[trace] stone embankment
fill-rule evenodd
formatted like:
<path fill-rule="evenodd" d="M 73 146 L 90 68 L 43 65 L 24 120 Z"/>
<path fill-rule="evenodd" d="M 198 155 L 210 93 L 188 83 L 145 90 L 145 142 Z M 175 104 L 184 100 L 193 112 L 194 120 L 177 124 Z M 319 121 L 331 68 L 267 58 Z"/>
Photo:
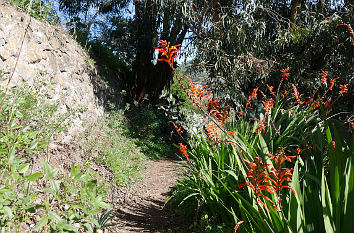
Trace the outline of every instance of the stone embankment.
<path fill-rule="evenodd" d="M 24 85 L 33 86 L 39 78 L 51 84 L 48 90 L 48 101 L 57 101 L 59 104 L 59 113 L 65 113 L 73 110 L 84 109 L 78 112 L 72 120 L 73 124 L 59 139 L 62 142 L 69 142 L 75 139 L 83 129 L 82 125 L 85 119 L 89 119 L 95 121 L 104 115 L 104 110 L 100 100 L 97 97 L 97 93 L 104 93 L 104 82 L 98 77 L 96 69 L 91 63 L 87 54 L 69 34 L 60 26 L 32 19 L 24 12 L 20 12 L 4 0 L 0 0 L 0 69 L 2 72 L 2 78 L 0 82 L 3 89 L 7 87 L 7 81 L 11 74 L 19 57 L 15 72 L 9 86 L 10 89 L 23 87 Z"/>

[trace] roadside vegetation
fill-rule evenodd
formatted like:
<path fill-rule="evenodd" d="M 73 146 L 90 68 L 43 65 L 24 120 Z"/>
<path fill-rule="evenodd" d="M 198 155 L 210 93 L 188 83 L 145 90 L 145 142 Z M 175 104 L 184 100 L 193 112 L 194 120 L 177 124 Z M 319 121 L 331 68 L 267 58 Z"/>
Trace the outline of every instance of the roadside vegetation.
<path fill-rule="evenodd" d="M 202 130 L 193 132 L 187 144 L 179 143 L 180 154 L 186 161 L 184 166 L 186 171 L 178 183 L 172 201 L 185 217 L 193 219 L 192 230 L 204 232 L 346 232 L 353 228 L 353 215 L 349 209 L 353 205 L 354 195 L 353 187 L 354 175 L 353 158 L 354 141 L 352 135 L 353 121 L 344 122 L 334 119 L 332 114 L 338 100 L 349 92 L 350 84 L 342 82 L 325 71 L 313 78 L 322 84 L 311 93 L 301 93 L 293 83 L 290 68 L 280 69 L 279 75 L 280 83 L 278 87 L 266 85 L 252 89 L 245 105 L 239 112 L 229 111 L 228 107 L 210 93 L 208 87 L 196 84 L 187 77 L 188 87 L 175 72 L 175 77 L 196 107 L 195 111 L 200 113 L 203 117 L 204 126 Z M 167 62 L 174 71 L 173 64 L 181 45 L 173 46 L 168 42 L 160 40 L 158 49 L 162 56 L 161 60 Z M 175 124 L 176 132 L 182 132 L 182 127 Z"/>
<path fill-rule="evenodd" d="M 354 33 L 351 24 L 353 20 L 353 5 L 348 1 L 338 3 L 318 1 L 192 1 L 177 0 L 151 1 L 116 1 L 73 1 L 59 0 L 58 3 L 68 18 L 68 29 L 91 56 L 89 61 L 101 68 L 102 78 L 118 93 L 125 93 L 124 100 L 117 100 L 107 108 L 106 117 L 97 123 L 88 122 L 77 146 L 82 147 L 87 155 L 82 164 L 74 164 L 65 172 L 51 165 L 46 156 L 51 139 L 71 125 L 68 116 L 56 115 L 57 103 L 45 102 L 43 89 L 26 87 L 6 93 L 6 85 L 0 91 L 0 177 L 0 227 L 7 232 L 22 232 L 28 230 L 48 232 L 96 232 L 108 226 L 114 211 L 106 198 L 111 186 L 127 185 L 131 180 L 140 178 L 146 161 L 176 153 L 170 146 L 174 142 L 183 162 L 183 171 L 168 203 L 185 217 L 185 231 L 190 232 L 350 232 L 354 227 L 352 207 L 354 206 L 353 71 L 352 61 Z M 39 0 L 29 1 L 10 0 L 12 4 L 30 12 L 37 19 L 50 20 L 54 17 L 50 5 Z M 89 168 L 94 163 L 103 166 L 113 174 L 113 183 L 100 181 L 98 173 Z M 188 64 L 177 68 L 177 57 L 179 53 L 193 56 Z M 202 75 L 198 83 L 187 75 L 190 70 Z M 123 15 L 122 11 L 133 6 L 136 14 Z M 182 50 L 182 41 L 194 46 Z M 95 8 L 97 13 L 90 17 Z"/>
<path fill-rule="evenodd" d="M 32 87 L 26 86 L 15 89 L 9 89 L 7 93 L 1 88 L 0 93 L 0 135 L 0 172 L 1 176 L 0 191 L 1 195 L 0 202 L 0 224 L 2 231 L 7 232 L 42 231 L 40 230 L 57 232 L 68 231 L 79 232 L 79 228 L 91 233 L 100 228 L 97 217 L 104 209 L 109 209 L 110 205 L 105 202 L 105 191 L 97 181 L 97 177 L 87 169 L 82 169 L 82 165 L 72 164 L 71 168 L 67 173 L 49 165 L 48 146 L 52 137 L 64 131 L 70 124 L 66 115 L 57 114 L 58 103 L 49 103 L 46 98 L 48 86 L 42 84 Z"/>

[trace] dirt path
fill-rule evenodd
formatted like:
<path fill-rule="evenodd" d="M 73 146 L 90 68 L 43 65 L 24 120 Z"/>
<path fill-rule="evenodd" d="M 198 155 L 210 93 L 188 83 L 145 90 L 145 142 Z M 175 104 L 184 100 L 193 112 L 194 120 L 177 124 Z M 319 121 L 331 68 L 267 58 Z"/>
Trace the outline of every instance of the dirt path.
<path fill-rule="evenodd" d="M 118 192 L 116 199 L 117 203 L 115 207 L 117 211 L 117 217 L 116 221 L 117 225 L 105 232 L 117 232 L 121 233 L 142 232 L 162 232 L 166 233 L 170 229 L 174 232 L 182 232 L 177 230 L 180 226 L 177 215 L 172 211 L 165 207 L 165 204 L 172 193 L 172 189 L 175 185 L 178 166 L 177 162 L 169 160 L 157 160 L 149 162 L 146 169 L 144 179 L 133 185 L 133 187 L 127 188 L 121 188 Z"/>

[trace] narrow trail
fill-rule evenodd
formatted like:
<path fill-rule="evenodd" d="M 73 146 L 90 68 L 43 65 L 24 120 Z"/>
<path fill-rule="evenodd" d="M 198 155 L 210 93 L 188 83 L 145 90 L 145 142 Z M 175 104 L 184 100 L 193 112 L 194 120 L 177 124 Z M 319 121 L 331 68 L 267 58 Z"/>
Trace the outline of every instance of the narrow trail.
<path fill-rule="evenodd" d="M 178 167 L 178 162 L 170 160 L 155 160 L 148 163 L 144 176 L 144 180 L 140 181 L 128 188 L 122 188 L 119 190 L 116 198 L 117 202 L 116 208 L 117 216 L 114 222 L 118 225 L 104 232 L 117 232 L 121 233 L 144 232 L 165 233 L 170 229 L 174 232 L 181 232 L 179 229 L 180 226 L 178 217 L 174 211 L 168 209 L 165 205 L 172 193 L 172 189 L 176 184 L 177 171 Z"/>

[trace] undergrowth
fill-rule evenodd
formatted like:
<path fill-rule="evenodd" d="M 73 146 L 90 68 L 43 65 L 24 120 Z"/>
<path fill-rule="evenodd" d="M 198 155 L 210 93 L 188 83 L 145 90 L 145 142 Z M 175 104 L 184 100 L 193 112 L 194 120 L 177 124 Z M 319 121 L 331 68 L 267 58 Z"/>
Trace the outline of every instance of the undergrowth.
<path fill-rule="evenodd" d="M 50 2 L 46 2 L 41 0 L 9 0 L 10 3 L 15 6 L 27 12 L 28 11 L 31 16 L 39 20 L 48 21 L 52 20 L 53 16 L 53 10 Z"/>
<path fill-rule="evenodd" d="M 351 84 L 342 82 L 325 71 L 321 71 L 321 78 L 317 77 L 313 80 L 321 82 L 321 88 L 317 88 L 313 93 L 301 93 L 292 81 L 290 68 L 280 69 L 281 82 L 277 88 L 267 85 L 254 88 L 250 93 L 247 103 L 238 113 L 230 113 L 229 108 L 212 94 L 207 86 L 195 84 L 187 77 L 188 87 L 175 72 L 173 64 L 181 45 L 172 46 L 169 42 L 161 40 L 157 49 L 162 56 L 158 60 L 168 62 L 181 86 L 204 117 L 204 129 L 193 133 L 187 145 L 179 143 L 180 155 L 185 158 L 183 178 L 179 180 L 172 199 L 185 216 L 194 216 L 192 227 L 192 231 L 213 232 L 349 232 L 353 227 L 353 213 L 347 209 L 353 205 L 354 195 L 353 189 L 354 179 L 353 153 L 354 143 L 352 135 L 352 116 L 348 116 L 346 123 L 337 120 L 331 114 L 335 111 L 337 100 L 350 91 Z M 176 125 L 176 129 L 179 134 L 182 129 Z"/>
<path fill-rule="evenodd" d="M 146 157 L 141 151 L 137 144 L 136 140 L 132 139 L 127 136 L 127 128 L 124 122 L 123 111 L 112 111 L 107 114 L 107 118 L 100 121 L 96 124 L 92 123 L 88 123 L 85 131 L 81 138 L 81 143 L 83 144 L 86 151 L 92 154 L 94 159 L 99 163 L 104 165 L 112 171 L 115 181 L 118 186 L 127 184 L 132 180 L 141 178 L 141 171 L 144 167 L 144 164 Z"/>
<path fill-rule="evenodd" d="M 11 89 L 6 93 L 0 88 L 0 132 L 1 136 L 0 141 L 0 226 L 1 232 L 90 232 L 101 228 L 97 218 L 103 210 L 111 208 L 105 201 L 105 191 L 100 187 L 94 174 L 89 170 L 73 164 L 69 174 L 51 166 L 47 161 L 47 146 L 52 137 L 64 131 L 71 124 L 68 120 L 69 116 L 57 114 L 58 102 L 48 102 L 47 96 L 49 88 L 46 78 L 38 82 L 44 82 L 33 87 L 25 85 L 21 88 Z M 7 83 L 6 79 L 2 84 Z"/>
<path fill-rule="evenodd" d="M 144 154 L 149 158 L 156 159 L 173 154 L 174 152 L 168 141 L 169 141 L 168 136 L 172 129 L 171 125 L 167 121 L 165 116 L 163 112 L 152 106 L 145 106 L 143 107 L 131 107 L 125 114 L 128 120 L 128 124 L 127 133 L 130 137 L 136 139 L 135 143 Z"/>

